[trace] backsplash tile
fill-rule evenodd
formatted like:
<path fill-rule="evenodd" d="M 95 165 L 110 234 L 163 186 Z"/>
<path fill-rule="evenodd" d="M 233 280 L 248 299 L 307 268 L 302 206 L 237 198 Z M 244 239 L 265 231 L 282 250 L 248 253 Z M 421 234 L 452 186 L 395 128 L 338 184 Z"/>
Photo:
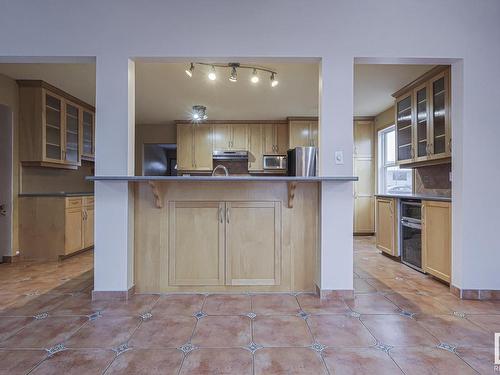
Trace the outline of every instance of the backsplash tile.
<path fill-rule="evenodd" d="M 451 197 L 451 190 L 452 188 L 450 179 L 451 167 L 451 162 L 446 164 L 443 164 L 430 166 L 426 166 L 415 168 L 415 179 L 414 183 L 415 187 L 415 194 L 431 195 L 447 197 Z"/>

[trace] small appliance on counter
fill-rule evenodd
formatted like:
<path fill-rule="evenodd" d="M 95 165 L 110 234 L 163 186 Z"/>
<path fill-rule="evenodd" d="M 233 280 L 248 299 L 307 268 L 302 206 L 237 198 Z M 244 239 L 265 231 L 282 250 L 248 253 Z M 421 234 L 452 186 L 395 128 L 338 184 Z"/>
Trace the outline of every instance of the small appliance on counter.
<path fill-rule="evenodd" d="M 269 171 L 274 171 L 278 172 L 281 171 L 286 171 L 287 169 L 287 156 L 285 155 L 263 155 L 263 169 Z"/>
<path fill-rule="evenodd" d="M 220 165 L 225 167 L 230 175 L 237 175 L 248 174 L 248 151 L 240 150 L 242 151 L 224 150 L 214 150 L 212 158 L 213 160 L 213 169 Z"/>
<path fill-rule="evenodd" d="M 316 167 L 317 147 L 296 147 L 296 148 L 288 150 L 287 154 L 288 172 L 289 176 L 316 176 Z"/>

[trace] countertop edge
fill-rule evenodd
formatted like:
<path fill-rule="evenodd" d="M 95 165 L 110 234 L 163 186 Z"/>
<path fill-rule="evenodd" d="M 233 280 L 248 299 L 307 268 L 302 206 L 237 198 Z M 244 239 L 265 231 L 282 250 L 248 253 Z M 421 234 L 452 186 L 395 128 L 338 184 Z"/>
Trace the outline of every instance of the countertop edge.
<path fill-rule="evenodd" d="M 18 197 L 67 197 L 88 196 L 94 196 L 94 192 L 75 192 L 77 193 L 69 192 L 59 192 L 47 193 L 39 192 L 37 193 L 22 193 L 18 194 Z"/>
<path fill-rule="evenodd" d="M 253 181 L 257 182 L 262 181 L 274 182 L 279 181 L 302 182 L 312 182 L 335 181 L 341 182 L 356 181 L 360 179 L 356 176 L 313 176 L 309 177 L 291 176 L 238 176 L 228 177 L 222 176 L 218 177 L 208 176 L 88 176 L 85 180 L 94 181 L 127 181 L 131 182 L 152 181 L 201 181 L 218 182 L 241 181 Z"/>
<path fill-rule="evenodd" d="M 453 200 L 449 197 L 435 196 L 422 195 L 416 194 L 375 194 L 375 197 L 386 197 L 390 198 L 407 199 L 411 199 L 428 200 L 437 201 L 450 202 Z"/>

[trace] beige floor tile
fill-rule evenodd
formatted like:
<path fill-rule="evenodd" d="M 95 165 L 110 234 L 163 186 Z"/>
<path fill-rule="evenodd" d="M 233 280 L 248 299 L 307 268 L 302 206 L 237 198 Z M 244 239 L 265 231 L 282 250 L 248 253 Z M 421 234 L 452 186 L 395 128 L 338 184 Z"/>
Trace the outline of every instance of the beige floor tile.
<path fill-rule="evenodd" d="M 327 375 L 327 370 L 319 354 L 308 348 L 266 348 L 258 350 L 255 354 L 255 375 L 309 375 L 313 374 L 318 375 L 322 374 Z"/>
<path fill-rule="evenodd" d="M 198 294 L 172 294 L 170 295 L 163 295 L 159 298 L 152 311 L 153 316 L 158 317 L 165 317 L 175 315 L 193 316 L 193 314 L 201 310 L 205 296 Z"/>
<path fill-rule="evenodd" d="M 351 347 L 368 347 L 375 344 L 376 340 L 364 326 L 359 319 L 353 317 L 340 315 L 319 315 L 309 317 L 307 321 L 315 340 L 323 345 L 336 348 Z"/>
<path fill-rule="evenodd" d="M 226 375 L 252 375 L 252 355 L 250 351 L 240 348 L 233 348 L 231 349 L 200 349 L 189 352 L 183 363 L 179 375 L 209 374 Z"/>
<path fill-rule="evenodd" d="M 291 295 L 285 294 L 260 294 L 256 295 L 251 295 L 253 312 L 257 314 L 272 315 L 289 314 L 293 315 L 299 313 L 299 306 L 295 297 Z"/>
<path fill-rule="evenodd" d="M 399 310 L 397 306 L 382 295 L 372 294 L 368 295 L 356 295 L 354 299 L 346 301 L 349 307 L 354 311 L 361 314 L 391 314 L 399 312 Z"/>
<path fill-rule="evenodd" d="M 42 375 L 52 375 L 56 374 L 73 375 L 92 375 L 102 373 L 115 357 L 115 353 L 110 350 L 64 350 L 66 351 L 59 352 L 42 362 L 31 374 Z"/>
<path fill-rule="evenodd" d="M 317 295 L 311 294 L 300 294 L 296 297 L 299 303 L 302 310 L 309 314 L 342 314 L 349 313 L 350 309 L 344 301 L 340 299 L 320 299 Z"/>
<path fill-rule="evenodd" d="M 46 350 L 6 350 L 0 349 L 0 374 L 5 375 L 23 375 L 27 373 L 47 356 Z"/>
<path fill-rule="evenodd" d="M 224 294 L 220 295 L 211 295 L 207 296 L 203 309 L 206 314 L 210 315 L 244 315 L 251 312 L 251 301 L 250 296 L 246 295 L 241 295 Z"/>
<path fill-rule="evenodd" d="M 242 347 L 248 345 L 252 341 L 251 328 L 251 322 L 250 318 L 243 316 L 208 316 L 199 320 L 197 324 L 191 341 L 193 345 L 200 347 L 215 347 L 219 348 L 238 347 Z"/>
<path fill-rule="evenodd" d="M 177 375 L 181 365 L 183 357 L 183 353 L 176 349 L 136 349 L 126 351 L 118 356 L 109 367 L 104 375 Z"/>
<path fill-rule="evenodd" d="M 177 348 L 188 342 L 192 335 L 196 322 L 196 318 L 185 316 L 172 316 L 161 318 L 154 317 L 150 320 L 145 320 L 135 332 L 129 343 L 130 347 L 145 348 Z"/>
<path fill-rule="evenodd" d="M 323 353 L 324 360 L 331 374 L 354 375 L 373 375 L 377 374 L 384 375 L 404 375 L 388 354 L 381 350 L 373 348 L 362 348 L 360 349 L 342 349 L 336 350 L 326 349 Z"/>
<path fill-rule="evenodd" d="M 308 346 L 313 343 L 313 339 L 304 319 L 296 316 L 259 316 L 253 320 L 253 335 L 255 343 L 268 347 L 275 347 L 279 346 L 283 347 Z"/>

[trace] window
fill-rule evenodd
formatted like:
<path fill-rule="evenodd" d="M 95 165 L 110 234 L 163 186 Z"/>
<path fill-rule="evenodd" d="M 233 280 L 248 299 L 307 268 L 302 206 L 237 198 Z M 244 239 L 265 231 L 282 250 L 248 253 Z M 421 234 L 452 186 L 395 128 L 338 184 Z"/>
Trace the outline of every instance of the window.
<path fill-rule="evenodd" d="M 382 194 L 401 194 L 412 193 L 412 169 L 405 169 L 399 168 L 396 164 L 396 151 L 395 128 L 396 127 L 392 126 L 378 132 L 378 148 L 379 152 L 378 163 L 378 192 Z"/>

